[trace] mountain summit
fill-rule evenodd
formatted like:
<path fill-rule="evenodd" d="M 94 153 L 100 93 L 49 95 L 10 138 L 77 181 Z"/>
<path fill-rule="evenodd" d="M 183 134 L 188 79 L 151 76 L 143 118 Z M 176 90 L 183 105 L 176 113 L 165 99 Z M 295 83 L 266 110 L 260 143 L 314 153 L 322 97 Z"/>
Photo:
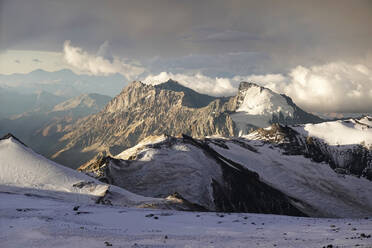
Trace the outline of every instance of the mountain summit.
<path fill-rule="evenodd" d="M 322 120 L 318 117 L 304 111 L 296 105 L 293 102 L 291 98 L 283 94 L 279 94 L 267 88 L 263 87 L 251 82 L 241 82 L 239 86 L 239 90 L 234 100 L 235 112 L 231 116 L 233 120 L 236 124 L 240 135 L 247 134 L 251 128 L 265 127 L 270 125 L 273 123 L 278 123 L 286 125 L 305 123 L 317 123 Z"/>

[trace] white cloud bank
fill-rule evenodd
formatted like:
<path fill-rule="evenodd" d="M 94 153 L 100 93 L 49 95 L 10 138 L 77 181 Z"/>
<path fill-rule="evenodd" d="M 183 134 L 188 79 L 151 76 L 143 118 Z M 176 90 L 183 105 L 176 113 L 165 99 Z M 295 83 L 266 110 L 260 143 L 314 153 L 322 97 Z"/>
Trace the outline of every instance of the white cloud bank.
<path fill-rule="evenodd" d="M 236 93 L 237 89 L 231 84 L 231 79 L 227 78 L 220 78 L 216 77 L 214 78 L 206 76 L 200 73 L 193 74 L 189 75 L 185 74 L 175 74 L 166 72 L 162 72 L 157 75 L 150 75 L 146 77 L 143 81 L 144 83 L 153 84 L 153 85 L 162 83 L 167 81 L 170 79 L 174 80 L 185 86 L 194 90 L 200 93 L 216 96 L 223 96 L 232 95 Z"/>
<path fill-rule="evenodd" d="M 302 66 L 298 66 L 290 71 L 288 75 L 284 76 L 280 74 L 256 75 L 235 78 L 235 80 L 248 81 L 256 81 L 269 88 L 277 92 L 284 93 L 292 98 L 296 104 L 308 111 L 321 112 L 372 112 L 372 69 L 363 64 L 351 64 L 343 62 L 335 62 L 328 64 L 306 68 Z"/>
<path fill-rule="evenodd" d="M 112 74 L 119 73 L 126 77 L 129 80 L 133 80 L 145 71 L 145 69 L 139 65 L 134 64 L 127 61 L 114 56 L 113 58 L 109 59 L 105 58 L 102 54 L 102 46 L 107 50 L 108 43 L 106 42 L 103 44 L 96 55 L 90 54 L 79 47 L 72 46 L 70 41 L 68 40 L 64 42 L 63 54 L 65 61 L 76 70 L 81 73 L 86 73 L 94 75 L 108 75 Z"/>
<path fill-rule="evenodd" d="M 150 75 L 144 79 L 144 83 L 156 84 L 164 82 L 171 78 L 188 87 L 202 93 L 216 96 L 231 95 L 236 92 L 236 88 L 241 81 L 248 81 L 257 83 L 279 93 L 283 93 L 291 97 L 296 104 L 308 111 L 317 112 L 372 112 L 372 69 L 366 65 L 358 64 L 351 64 L 343 62 L 336 62 L 318 66 L 308 67 L 298 66 L 292 69 L 287 75 L 277 74 L 238 76 L 231 78 L 212 78 L 199 73 L 191 75 L 179 74 L 175 74 L 164 72 L 157 75 Z"/>

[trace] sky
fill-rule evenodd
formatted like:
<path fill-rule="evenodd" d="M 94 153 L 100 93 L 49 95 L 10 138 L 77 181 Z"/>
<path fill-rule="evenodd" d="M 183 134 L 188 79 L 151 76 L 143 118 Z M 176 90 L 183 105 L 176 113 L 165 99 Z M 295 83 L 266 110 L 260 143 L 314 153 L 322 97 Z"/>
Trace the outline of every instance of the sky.
<path fill-rule="evenodd" d="M 259 1 L 239 0 L 199 0 L 115 1 L 77 0 L 73 1 L 39 0 L 0 0 L 0 74 L 25 73 L 38 69 L 53 71 L 68 68 L 79 74 L 106 76 L 117 73 L 122 74 L 128 81 L 141 80 L 151 83 L 171 77 L 200 92 L 215 95 L 233 95 L 240 80 L 250 80 L 290 96 L 299 105 L 308 111 L 321 112 L 369 112 L 372 108 L 372 0 L 331 0 L 315 1 L 263 0 Z"/>

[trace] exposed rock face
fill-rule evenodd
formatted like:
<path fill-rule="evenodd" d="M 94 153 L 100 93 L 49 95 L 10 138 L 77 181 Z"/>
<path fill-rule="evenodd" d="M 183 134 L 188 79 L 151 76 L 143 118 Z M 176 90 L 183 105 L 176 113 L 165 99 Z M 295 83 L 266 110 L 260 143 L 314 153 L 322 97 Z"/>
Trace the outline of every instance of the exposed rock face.
<path fill-rule="evenodd" d="M 69 130 L 61 140 L 66 144 L 65 148 L 56 153 L 53 157 L 58 161 L 65 164 L 71 164 L 76 167 L 80 164 L 93 156 L 98 152 L 104 151 L 109 154 L 116 154 L 121 151 L 136 144 L 141 140 L 148 136 L 166 134 L 177 136 L 183 133 L 195 137 L 204 137 L 210 135 L 233 136 L 237 134 L 234 127 L 234 123 L 226 110 L 225 100 L 221 99 L 214 99 L 209 96 L 204 95 L 193 92 L 192 98 L 196 98 L 197 96 L 201 99 L 213 100 L 208 105 L 198 108 L 188 107 L 191 105 L 190 100 L 183 91 L 178 92 L 171 90 L 163 89 L 163 86 L 156 86 L 146 85 L 140 82 L 134 82 L 126 88 L 106 106 L 103 110 L 96 114 L 80 120 L 69 128 Z M 201 100 L 197 105 L 206 104 L 206 100 Z M 80 158 L 75 158 L 78 153 Z M 179 85 L 173 82 L 173 86 Z"/>
<path fill-rule="evenodd" d="M 148 85 L 138 82 L 134 82 L 127 87 L 117 96 L 100 112 L 80 120 L 65 129 L 65 134 L 61 139 L 63 148 L 56 151 L 52 158 L 59 162 L 76 168 L 79 165 L 91 158 L 100 151 L 109 154 L 116 154 L 124 149 L 129 148 L 148 136 L 166 134 L 178 137 L 181 133 L 197 138 L 215 135 L 229 137 L 236 136 L 246 131 L 247 127 L 256 128 L 258 127 L 250 123 L 251 119 L 264 117 L 260 114 L 248 119 L 244 112 L 239 113 L 245 115 L 243 132 L 232 118 L 234 114 L 241 106 L 242 101 L 249 101 L 242 92 L 259 86 L 249 83 L 241 83 L 240 92 L 237 96 L 228 98 L 218 98 L 200 94 L 169 79 L 168 82 L 156 86 Z M 279 107 L 277 120 L 274 114 L 264 116 L 269 122 L 264 121 L 263 125 L 282 121 Z M 293 104 L 289 107 L 293 110 L 292 122 L 300 123 L 304 120 L 294 113 L 303 111 Z M 289 100 L 284 97 L 270 91 L 269 93 L 279 97 L 283 105 L 288 105 Z M 270 98 L 266 98 L 266 103 L 270 104 Z M 285 121 L 289 121 L 288 117 Z"/>

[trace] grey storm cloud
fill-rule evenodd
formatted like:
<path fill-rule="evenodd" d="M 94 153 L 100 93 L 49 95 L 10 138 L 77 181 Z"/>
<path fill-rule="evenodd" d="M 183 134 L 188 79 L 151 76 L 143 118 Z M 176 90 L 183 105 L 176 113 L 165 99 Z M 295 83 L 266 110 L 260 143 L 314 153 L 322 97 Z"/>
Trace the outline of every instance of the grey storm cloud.
<path fill-rule="evenodd" d="M 167 0 L 151 1 L 108 1 L 82 0 L 76 1 L 36 0 L 32 1 L 20 0 L 0 0 L 0 7 L 0 49 L 10 49 L 59 50 L 65 40 L 70 40 L 82 47 L 92 51 L 106 40 L 110 41 L 112 52 L 116 54 L 139 58 L 158 56 L 170 57 L 204 53 L 209 54 L 240 52 L 264 52 L 270 54 L 274 61 L 282 61 L 286 58 L 285 64 L 296 65 L 363 56 L 372 43 L 372 30 L 369 25 L 372 21 L 372 1 L 327 0 L 323 1 L 242 1 L 235 0 L 229 1 L 218 0 L 195 1 Z"/>

